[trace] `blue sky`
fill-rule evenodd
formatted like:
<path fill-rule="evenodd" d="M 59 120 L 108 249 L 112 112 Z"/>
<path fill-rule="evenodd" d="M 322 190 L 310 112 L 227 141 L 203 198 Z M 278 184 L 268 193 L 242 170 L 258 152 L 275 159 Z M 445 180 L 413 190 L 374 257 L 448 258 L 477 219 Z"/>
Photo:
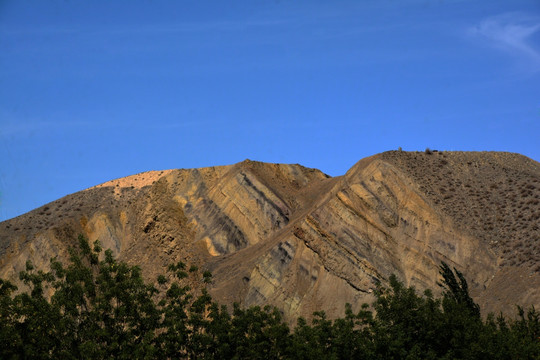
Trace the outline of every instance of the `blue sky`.
<path fill-rule="evenodd" d="M 32 1 L 0 0 L 0 221 L 14 217 L 63 196 L 109 180 L 149 170 L 198 167 L 231 164 L 247 159 L 270 162 L 297 163 L 320 169 L 331 175 L 341 175 L 360 158 L 391 149 L 493 150 L 518 152 L 540 161 L 540 2 L 536 0 L 399 0 L 311 1 L 290 0 L 258 1 L 100 1 L 50 0 Z"/>

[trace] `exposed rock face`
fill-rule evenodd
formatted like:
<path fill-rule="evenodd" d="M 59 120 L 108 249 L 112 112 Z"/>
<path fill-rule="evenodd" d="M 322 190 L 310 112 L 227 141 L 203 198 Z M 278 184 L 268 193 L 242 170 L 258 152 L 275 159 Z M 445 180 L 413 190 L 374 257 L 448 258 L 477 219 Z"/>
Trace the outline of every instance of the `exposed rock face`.
<path fill-rule="evenodd" d="M 82 233 L 110 248 L 123 260 L 140 265 L 147 277 L 153 279 L 170 263 L 180 260 L 210 269 L 215 276 L 212 292 L 218 301 L 225 303 L 239 302 L 245 305 L 273 304 L 281 308 L 290 320 L 302 315 L 309 317 L 313 311 L 323 309 L 331 316 L 341 316 L 346 302 L 357 308 L 373 299 L 373 291 L 379 282 L 384 283 L 393 272 L 408 285 L 437 291 L 438 266 L 443 260 L 467 275 L 472 293 L 485 311 L 511 311 L 515 303 L 540 305 L 540 164 L 518 154 L 484 152 L 480 153 L 449 152 L 413 153 L 392 151 L 361 160 L 343 176 L 331 178 L 319 171 L 297 165 L 267 164 L 247 160 L 235 165 L 199 169 L 150 172 L 112 181 L 60 199 L 19 217 L 0 223 L 0 276 L 15 279 L 28 258 L 39 267 L 47 267 L 52 256 L 65 257 L 77 234 Z"/>

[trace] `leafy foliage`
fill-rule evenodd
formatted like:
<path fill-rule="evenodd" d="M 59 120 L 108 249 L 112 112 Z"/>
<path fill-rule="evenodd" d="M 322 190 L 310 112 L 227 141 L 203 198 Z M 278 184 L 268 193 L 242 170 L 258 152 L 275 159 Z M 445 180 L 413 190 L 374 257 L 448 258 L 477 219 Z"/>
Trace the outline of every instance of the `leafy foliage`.
<path fill-rule="evenodd" d="M 17 293 L 17 288 L 8 281 L 0 280 L 0 359 L 32 358 L 37 359 L 99 359 L 106 358 L 129 359 L 177 358 L 192 359 L 508 359 L 540 359 L 540 314 L 533 307 L 527 311 L 519 307 L 517 320 L 507 320 L 501 314 L 497 317 L 491 314 L 483 321 L 478 307 L 469 295 L 464 275 L 443 263 L 440 268 L 443 298 L 435 298 L 429 290 L 419 296 L 414 288 L 405 286 L 394 276 L 390 277 L 388 288 L 379 288 L 371 308 L 366 303 L 356 314 L 348 304 L 344 317 L 334 320 L 328 319 L 323 311 L 316 312 L 310 323 L 300 317 L 293 329 L 285 322 L 279 310 L 270 306 L 243 308 L 235 303 L 231 311 L 213 301 L 205 287 L 213 279 L 207 270 L 200 275 L 197 266 L 186 267 L 182 262 L 168 266 L 168 275 L 160 275 L 154 284 L 148 284 L 143 279 L 140 268 L 116 260 L 110 251 L 104 251 L 96 241 L 92 246 L 81 235 L 78 250 L 70 250 L 69 264 L 65 265 L 52 258 L 50 272 L 37 271 L 30 262 L 19 277 L 29 291 Z M 195 292 L 188 284 L 198 280 L 203 289 Z"/>

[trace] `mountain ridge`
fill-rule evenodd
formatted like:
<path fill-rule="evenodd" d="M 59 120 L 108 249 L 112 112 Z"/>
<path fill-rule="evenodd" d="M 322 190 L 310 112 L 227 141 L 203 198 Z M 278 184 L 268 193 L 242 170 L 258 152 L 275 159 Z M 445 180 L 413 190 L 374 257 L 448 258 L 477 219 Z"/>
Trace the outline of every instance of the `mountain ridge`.
<path fill-rule="evenodd" d="M 246 306 L 269 303 L 278 306 L 289 319 L 299 316 L 309 317 L 313 311 L 323 309 L 332 317 L 342 315 L 346 301 L 358 309 L 362 302 L 369 302 L 378 283 L 384 283 L 393 272 L 408 285 L 437 291 L 438 266 L 442 260 L 468 275 L 471 292 L 485 311 L 511 312 L 514 303 L 540 305 L 540 205 L 540 164 L 522 155 L 502 152 L 417 152 L 389 151 L 362 159 L 341 176 L 331 177 L 318 170 L 295 164 L 274 164 L 245 160 L 234 165 L 146 172 L 106 182 L 57 200 L 16 218 L 0 223 L 0 276 L 14 279 L 29 258 L 39 267 L 47 267 L 50 256 L 64 257 L 77 234 L 82 233 L 92 241 L 98 239 L 121 259 L 140 265 L 148 278 L 153 278 L 170 263 L 181 260 L 213 271 L 215 279 L 211 291 L 218 301 L 228 304 L 238 302 Z"/>

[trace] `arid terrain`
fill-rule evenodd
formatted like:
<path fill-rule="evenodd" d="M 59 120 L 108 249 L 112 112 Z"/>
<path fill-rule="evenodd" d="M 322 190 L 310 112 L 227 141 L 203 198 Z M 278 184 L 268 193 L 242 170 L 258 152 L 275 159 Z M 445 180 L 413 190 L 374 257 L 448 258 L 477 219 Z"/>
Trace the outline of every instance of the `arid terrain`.
<path fill-rule="evenodd" d="M 247 306 L 269 304 L 277 306 L 290 320 L 323 309 L 332 317 L 343 315 L 344 305 L 348 302 L 356 309 L 373 299 L 373 290 L 393 273 L 408 285 L 438 292 L 438 267 L 442 260 L 466 275 L 472 295 L 485 313 L 492 311 L 513 314 L 515 304 L 540 306 L 540 163 L 518 154 L 498 152 L 389 151 L 360 160 L 343 176 L 331 177 L 318 170 L 297 165 L 271 164 L 246 160 L 235 165 L 193 169 L 152 171 L 114 180 L 64 197 L 16 218 L 0 223 L 0 277 L 17 281 L 17 275 L 29 259 L 39 268 L 47 269 L 51 257 L 66 258 L 68 247 L 75 245 L 78 234 L 85 234 L 91 241 L 98 240 L 122 260 L 140 265 L 146 278 L 153 280 L 168 264 L 179 260 L 211 270 L 215 277 L 210 290 L 217 301 L 227 304 L 239 302 Z"/>

